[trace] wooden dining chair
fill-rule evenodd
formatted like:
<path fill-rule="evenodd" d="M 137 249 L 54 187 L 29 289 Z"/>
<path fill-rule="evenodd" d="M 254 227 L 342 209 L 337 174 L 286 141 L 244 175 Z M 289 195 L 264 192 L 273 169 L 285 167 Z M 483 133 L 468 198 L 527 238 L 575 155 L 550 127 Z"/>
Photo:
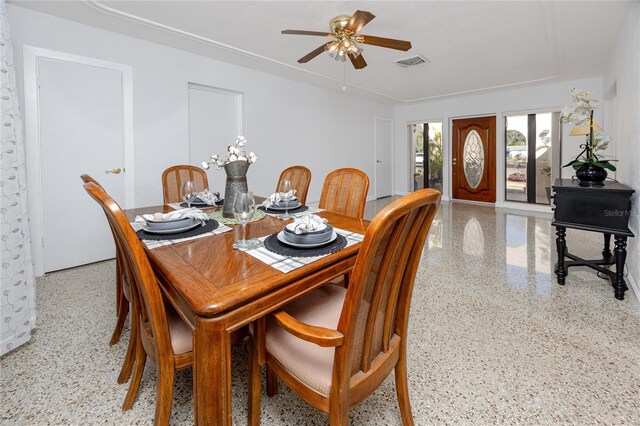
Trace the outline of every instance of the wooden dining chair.
<path fill-rule="evenodd" d="M 118 204 L 99 187 L 93 183 L 86 183 L 84 187 L 91 197 L 101 205 L 113 230 L 116 243 L 123 257 L 123 271 L 127 280 L 132 284 L 132 321 L 138 321 L 139 335 L 136 340 L 134 373 L 122 410 L 128 410 L 133 406 L 139 387 L 147 356 L 156 362 L 157 376 L 157 386 L 155 424 L 169 424 L 173 394 L 173 385 L 175 370 L 191 366 L 193 360 L 192 345 L 192 330 L 178 315 L 172 307 L 164 300 L 154 273 L 141 243 Z"/>
<path fill-rule="evenodd" d="M 320 199 L 319 207 L 328 211 L 344 215 L 361 219 L 364 213 L 366 199 L 369 186 L 369 180 L 367 175 L 360 170 L 352 168 L 341 168 L 333 171 L 327 175 L 324 182 Z"/>
<path fill-rule="evenodd" d="M 176 165 L 166 169 L 162 175 L 163 196 L 164 204 L 182 202 L 181 193 L 181 188 L 184 181 L 190 180 L 195 182 L 196 191 L 202 191 L 209 188 L 207 173 L 202 169 L 198 167 L 190 165 Z"/>
<path fill-rule="evenodd" d="M 292 182 L 292 187 L 296 189 L 296 196 L 302 205 L 305 205 L 309 187 L 312 175 L 310 170 L 303 166 L 293 166 L 284 170 L 281 174 L 278 181 L 275 192 L 278 192 L 281 184 L 286 178 Z"/>
<path fill-rule="evenodd" d="M 124 411 L 131 409 L 138 393 L 147 357 L 155 362 L 157 373 L 156 405 L 154 425 L 169 425 L 173 396 L 174 371 L 192 366 L 193 361 L 192 340 L 192 327 L 183 320 L 162 294 L 159 285 L 144 248 L 119 205 L 99 186 L 90 181 L 83 186 L 89 194 L 103 209 L 113 232 L 117 250 L 121 256 L 124 281 L 131 284 L 131 307 L 132 328 L 136 329 L 137 335 L 132 337 L 135 357 L 133 375 L 123 406 Z M 247 327 L 231 333 L 231 344 L 239 343 L 247 334 Z"/>
<path fill-rule="evenodd" d="M 331 425 L 348 425 L 348 412 L 363 401 L 395 370 L 396 390 L 403 425 L 413 425 L 407 382 L 407 328 L 413 285 L 425 241 L 440 200 L 440 193 L 430 188 L 414 192 L 388 205 L 377 214 L 368 227 L 354 266 L 352 278 L 348 289 L 330 284 L 319 288 L 292 302 L 254 324 L 254 336 L 250 345 L 249 423 L 259 425 L 260 405 L 260 364 L 267 364 L 267 393 L 270 397 L 276 393 L 278 378 L 308 403 L 329 414 Z"/>
<path fill-rule="evenodd" d="M 119 342 L 127 317 L 131 307 L 131 286 L 124 276 L 124 271 L 122 265 L 122 254 L 116 244 L 116 313 L 117 319 L 115 327 L 110 340 L 110 346 Z M 130 377 L 134 361 L 135 340 L 137 333 L 136 323 L 132 322 L 128 347 L 122 367 L 117 380 L 120 384 L 125 383 Z M 96 180 L 88 174 L 84 174 L 80 176 L 85 184 L 90 182 L 94 184 L 104 191 L 103 186 Z M 115 241 L 116 236 L 114 231 L 110 224 L 111 230 Z"/>

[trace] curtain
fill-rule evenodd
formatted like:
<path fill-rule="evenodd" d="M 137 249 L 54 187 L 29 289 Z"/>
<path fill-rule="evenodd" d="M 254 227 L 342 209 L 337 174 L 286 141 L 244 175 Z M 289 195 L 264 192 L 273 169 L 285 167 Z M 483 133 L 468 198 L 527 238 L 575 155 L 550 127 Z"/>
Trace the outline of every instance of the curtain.
<path fill-rule="evenodd" d="M 22 119 L 19 108 L 12 48 L 5 0 L 0 0 L 0 46 L 1 112 L 0 195 L 1 249 L 0 272 L 0 356 L 30 340 L 36 317 L 34 279 L 31 255 L 27 202 L 24 144 Z"/>

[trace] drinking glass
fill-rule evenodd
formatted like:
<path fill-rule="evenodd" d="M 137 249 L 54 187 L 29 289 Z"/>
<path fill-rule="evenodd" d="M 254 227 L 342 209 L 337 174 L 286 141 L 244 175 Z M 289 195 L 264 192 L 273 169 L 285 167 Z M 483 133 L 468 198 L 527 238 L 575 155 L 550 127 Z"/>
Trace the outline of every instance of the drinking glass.
<path fill-rule="evenodd" d="M 292 183 L 289 179 L 285 179 L 280 183 L 279 193 L 281 200 L 283 200 L 285 204 L 285 214 L 280 217 L 286 219 L 292 217 L 288 212 L 289 201 L 293 198 L 294 189 Z"/>
<path fill-rule="evenodd" d="M 186 203 L 189 209 L 191 208 L 191 204 L 195 199 L 197 195 L 196 187 L 195 182 L 191 181 L 192 180 L 188 180 L 183 182 L 181 189 L 182 198 Z"/>
<path fill-rule="evenodd" d="M 233 212 L 235 219 L 242 225 L 242 239 L 235 242 L 233 247 L 239 249 L 251 249 L 259 246 L 262 243 L 256 239 L 246 240 L 246 226 L 253 218 L 255 214 L 255 200 L 252 192 L 240 192 L 237 193 L 233 202 Z"/>

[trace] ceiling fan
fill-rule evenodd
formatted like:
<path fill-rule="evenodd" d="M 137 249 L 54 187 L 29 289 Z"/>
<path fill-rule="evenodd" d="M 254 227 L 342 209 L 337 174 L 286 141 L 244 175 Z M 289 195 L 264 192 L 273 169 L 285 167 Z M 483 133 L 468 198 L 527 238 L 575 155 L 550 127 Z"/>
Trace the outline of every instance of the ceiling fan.
<path fill-rule="evenodd" d="M 330 22 L 331 33 L 300 30 L 283 30 L 282 34 L 322 36 L 335 39 L 326 43 L 299 59 L 297 63 L 305 63 L 326 51 L 337 61 L 345 61 L 348 56 L 355 69 L 361 69 L 368 66 L 361 53 L 362 49 L 357 44 L 365 44 L 405 51 L 412 47 L 409 41 L 398 40 L 359 34 L 359 31 L 376 16 L 367 11 L 357 10 L 352 16 L 342 15 L 334 17 Z"/>

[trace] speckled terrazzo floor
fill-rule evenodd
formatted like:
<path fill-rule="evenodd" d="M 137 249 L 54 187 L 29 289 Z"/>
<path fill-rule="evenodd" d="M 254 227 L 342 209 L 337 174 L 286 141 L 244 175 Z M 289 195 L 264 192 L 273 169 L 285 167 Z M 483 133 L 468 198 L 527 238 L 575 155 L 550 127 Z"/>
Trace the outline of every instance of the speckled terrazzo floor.
<path fill-rule="evenodd" d="M 417 275 L 411 315 L 409 349 L 409 384 L 415 422 L 419 425 L 442 424 L 482 425 L 497 424 L 640 424 L 640 304 L 631 291 L 623 302 L 614 299 L 611 287 L 589 270 L 572 268 L 565 287 L 558 286 L 550 273 L 555 257 L 554 241 L 548 217 L 455 203 L 444 204 L 430 235 L 429 246 Z M 46 275 L 37 281 L 38 327 L 31 342 L 0 359 L 1 424 L 6 425 L 27 425 L 152 424 L 154 411 L 155 369 L 148 362 L 139 396 L 133 410 L 123 413 L 120 409 L 127 387 L 115 383 L 126 346 L 126 340 L 111 348 L 107 343 L 114 323 L 113 290 L 114 262 L 110 261 Z M 263 391 L 262 418 L 263 425 L 328 425 L 327 416 L 311 408 L 282 386 L 279 395 L 268 399 Z M 351 423 L 366 425 L 400 425 L 392 376 L 370 398 L 350 414 Z M 233 394 L 234 424 L 246 424 L 246 344 L 233 349 Z M 192 424 L 191 371 L 182 371 L 177 374 L 171 424 Z M 597 235 L 569 231 L 568 246 L 575 254 L 596 257 L 599 251 Z M 389 200 L 382 200 L 367 207 L 369 213 Z"/>

